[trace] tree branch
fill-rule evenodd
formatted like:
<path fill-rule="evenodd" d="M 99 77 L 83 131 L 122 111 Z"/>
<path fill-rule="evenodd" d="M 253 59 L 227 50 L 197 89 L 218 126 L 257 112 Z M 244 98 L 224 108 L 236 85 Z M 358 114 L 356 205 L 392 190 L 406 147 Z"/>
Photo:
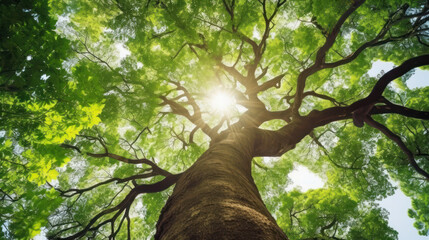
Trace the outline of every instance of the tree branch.
<path fill-rule="evenodd" d="M 191 115 L 187 109 L 178 103 L 164 96 L 160 96 L 160 97 L 163 101 L 164 102 L 160 104 L 162 105 L 169 105 L 171 109 L 173 114 L 175 114 L 183 116 L 186 118 L 196 126 L 202 130 L 205 134 L 211 138 L 212 138 L 216 137 L 212 130 L 207 123 L 204 122 L 201 116 L 201 111 L 200 113 L 199 108 L 196 104 L 192 107 L 197 107 L 195 108 L 194 108 L 194 115 Z M 196 108 L 197 111 L 195 111 Z"/>
<path fill-rule="evenodd" d="M 96 63 L 100 63 L 104 65 L 111 71 L 114 73 L 116 73 L 123 81 L 129 90 L 129 88 L 128 84 L 130 83 L 126 78 L 112 67 L 109 63 L 102 59 L 91 51 L 88 46 L 85 39 L 85 42 L 83 42 L 80 40 L 79 40 L 84 47 L 85 49 L 84 51 L 80 51 L 76 49 L 74 49 L 75 52 L 82 55 L 83 56 L 90 61 Z M 92 60 L 87 54 L 93 58 Z M 95 62 L 94 60 L 95 58 Z"/>
<path fill-rule="evenodd" d="M 421 168 L 419 166 L 415 160 L 413 154 L 407 147 L 400 137 L 394 133 L 389 129 L 383 125 L 374 120 L 369 116 L 365 117 L 365 122 L 372 127 L 379 130 L 380 131 L 387 137 L 396 143 L 407 157 L 410 164 L 415 170 L 416 172 L 425 177 L 426 180 L 429 181 L 429 173 L 424 170 Z"/>
<path fill-rule="evenodd" d="M 377 105 L 373 107 L 369 114 L 371 115 L 376 114 L 380 114 L 393 113 L 401 115 L 406 117 L 410 117 L 418 119 L 427 120 L 429 120 L 429 112 L 427 111 L 421 111 L 412 109 L 402 106 L 397 105 L 392 103 L 389 103 L 389 104 L 381 106 L 377 106 Z"/>
<path fill-rule="evenodd" d="M 152 177 L 158 175 L 152 172 L 150 173 L 135 175 L 125 178 L 111 178 L 105 181 L 96 184 L 86 188 L 80 189 L 73 189 L 63 190 L 56 188 L 55 189 L 55 190 L 59 191 L 61 196 L 66 197 L 72 197 L 78 194 L 81 194 L 92 190 L 103 185 L 110 184 L 108 183 L 116 182 L 116 184 L 121 183 L 122 183 L 138 179 L 142 179 Z"/>
<path fill-rule="evenodd" d="M 108 157 L 125 163 L 134 164 L 145 164 L 151 166 L 153 172 L 160 175 L 167 176 L 172 175 L 172 174 L 165 170 L 161 168 L 151 160 L 145 158 L 135 159 L 131 159 L 118 155 L 109 152 L 106 146 L 104 145 L 103 145 L 105 149 L 105 153 L 94 153 L 86 152 L 87 155 L 96 158 L 101 158 Z M 82 153 L 78 147 L 72 145 L 66 144 L 61 144 L 60 146 L 64 148 L 70 148 L 75 150 L 82 154 Z"/>
<path fill-rule="evenodd" d="M 418 67 L 425 65 L 429 65 L 429 55 L 423 55 L 406 60 L 399 66 L 384 74 L 375 85 L 368 96 L 355 102 L 348 106 L 344 107 L 333 107 L 320 111 L 314 110 L 307 115 L 307 117 L 312 118 L 316 120 L 317 125 L 321 126 L 331 122 L 350 118 L 354 112 L 360 114 L 359 118 L 363 119 L 364 115 L 372 112 L 374 108 L 374 104 L 378 102 L 384 102 L 384 98 L 381 95 L 388 84 L 397 78 L 400 77 L 412 69 Z M 378 111 L 380 113 L 399 113 L 399 106 L 392 106 L 381 107 L 377 107 L 374 111 Z M 417 118 L 426 119 L 426 113 L 415 112 L 416 110 L 401 108 L 403 110 L 407 110 L 403 112 L 404 117 L 408 115 Z"/>
<path fill-rule="evenodd" d="M 262 92 L 270 88 L 274 87 L 279 88 L 281 83 L 282 78 L 287 74 L 281 74 L 271 79 L 259 86 L 255 89 L 249 90 L 245 92 L 248 93 L 257 93 Z"/>
<path fill-rule="evenodd" d="M 304 93 L 306 79 L 311 75 L 321 69 L 323 64 L 325 63 L 325 57 L 328 50 L 332 47 L 341 28 L 344 23 L 353 12 L 361 5 L 366 1 L 364 0 L 355 0 L 351 6 L 343 13 L 336 23 L 331 31 L 328 35 L 325 42 L 321 48 L 317 51 L 316 58 L 314 64 L 300 73 L 298 77 L 297 84 L 297 88 L 295 96 L 295 100 L 292 108 L 295 115 L 299 115 L 298 112 L 300 106 L 301 106 L 303 98 L 303 91 Z"/>
<path fill-rule="evenodd" d="M 110 223 L 114 226 L 114 223 L 116 219 L 123 211 L 127 212 L 136 197 L 140 194 L 145 193 L 149 193 L 160 192 L 175 184 L 181 175 L 179 174 L 177 175 L 171 175 L 156 183 L 152 184 L 144 184 L 138 185 L 132 189 L 122 201 L 116 206 L 102 211 L 92 218 L 86 226 L 80 231 L 68 237 L 63 238 L 59 237 L 52 238 L 54 239 L 59 239 L 68 240 L 80 238 L 84 236 L 87 232 L 92 231 L 96 231 L 105 224 Z M 104 216 L 116 212 L 114 216 L 104 221 L 93 227 L 96 222 L 103 217 Z M 129 222 L 129 217 L 126 217 L 128 220 Z"/>

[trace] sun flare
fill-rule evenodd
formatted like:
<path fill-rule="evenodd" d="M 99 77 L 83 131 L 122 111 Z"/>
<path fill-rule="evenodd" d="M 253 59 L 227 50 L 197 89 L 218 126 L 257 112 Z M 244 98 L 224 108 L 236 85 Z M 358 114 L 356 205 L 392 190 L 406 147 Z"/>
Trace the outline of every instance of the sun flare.
<path fill-rule="evenodd" d="M 215 110 L 225 112 L 231 109 L 234 104 L 235 104 L 235 100 L 234 97 L 227 93 L 222 91 L 216 91 L 210 99 L 210 104 Z"/>

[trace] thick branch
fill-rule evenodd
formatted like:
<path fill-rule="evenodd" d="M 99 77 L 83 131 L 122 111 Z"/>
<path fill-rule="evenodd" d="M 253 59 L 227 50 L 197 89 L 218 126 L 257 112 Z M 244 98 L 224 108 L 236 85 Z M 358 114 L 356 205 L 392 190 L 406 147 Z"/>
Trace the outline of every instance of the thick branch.
<path fill-rule="evenodd" d="M 326 43 L 329 43 L 329 38 L 334 31 L 328 36 L 324 46 L 320 48 L 317 54 L 315 63 L 310 67 L 306 69 L 300 74 L 298 78 L 297 93 L 295 98 L 294 111 L 296 113 L 298 113 L 298 109 L 302 101 L 303 96 L 302 95 L 305 86 L 305 82 L 308 77 L 309 76 L 322 69 L 338 67 L 338 66 L 346 64 L 352 61 L 358 57 L 366 48 L 373 47 L 383 45 L 390 42 L 403 40 L 413 36 L 426 29 L 419 29 L 427 20 L 426 18 L 420 18 L 428 14 L 427 9 L 428 8 L 424 8 L 422 12 L 413 15 L 407 16 L 399 16 L 399 18 L 396 18 L 397 16 L 393 14 L 391 15 L 383 27 L 374 39 L 365 43 L 359 47 L 356 51 L 340 60 L 335 62 L 329 63 L 325 63 L 324 57 L 329 49 L 332 45 Z M 399 36 L 391 36 L 385 39 L 383 39 L 393 25 L 403 19 L 413 18 L 417 17 L 417 19 L 414 23 L 412 28 L 407 32 Z M 342 15 L 344 16 L 349 12 L 349 11 Z M 351 10 L 352 7 L 348 9 Z M 339 21 L 336 26 L 338 26 Z M 363 2 L 359 3 L 362 4 Z"/>
<path fill-rule="evenodd" d="M 270 88 L 274 87 L 279 88 L 280 86 L 281 80 L 285 75 L 286 74 L 281 74 L 271 79 L 256 88 L 248 92 L 253 93 L 255 93 L 262 92 Z"/>
<path fill-rule="evenodd" d="M 404 62 L 399 66 L 389 71 L 382 76 L 377 82 L 370 94 L 367 98 L 373 101 L 379 98 L 382 94 L 384 90 L 390 82 L 391 82 L 397 78 L 400 77 L 409 71 L 417 67 L 419 67 L 425 65 L 429 65 L 429 53 L 428 55 L 424 55 L 412 58 Z"/>
<path fill-rule="evenodd" d="M 256 82 L 249 81 L 248 78 L 247 78 L 238 71 L 235 67 L 231 67 L 227 66 L 220 61 L 218 62 L 218 66 L 232 76 L 236 80 L 245 87 L 247 88 L 245 89 L 251 89 L 257 86 Z"/>
<path fill-rule="evenodd" d="M 371 115 L 376 114 L 380 114 L 393 113 L 401 115 L 406 117 L 410 117 L 418 119 L 427 120 L 429 120 L 429 112 L 425 111 L 421 111 L 412 109 L 402 106 L 397 105 L 392 103 L 389 103 L 391 104 L 380 106 L 374 106 L 374 107 L 369 114 Z"/>
<path fill-rule="evenodd" d="M 418 57 L 412 58 L 406 61 L 402 64 L 383 75 L 374 87 L 368 97 L 361 99 L 346 107 L 333 107 L 320 111 L 314 110 L 304 117 L 296 116 L 294 120 L 280 130 L 274 131 L 267 131 L 257 132 L 258 136 L 258 143 L 255 147 L 256 156 L 278 156 L 295 147 L 295 144 L 299 142 L 302 138 L 309 134 L 314 128 L 322 126 L 338 120 L 349 119 L 353 116 L 353 119 L 361 118 L 365 119 L 368 114 L 374 111 L 378 111 L 382 113 L 387 111 L 390 106 L 392 112 L 398 112 L 398 107 L 385 105 L 382 109 L 373 107 L 376 102 L 385 102 L 381 95 L 388 83 L 401 76 L 413 68 L 425 65 L 429 65 L 429 55 L 425 55 Z M 405 114 L 424 119 L 427 117 L 427 113 L 419 112 L 409 109 L 402 114 Z"/>
<path fill-rule="evenodd" d="M 388 84 L 397 78 L 400 77 L 412 69 L 418 67 L 425 65 L 429 65 L 429 55 L 423 55 L 406 60 L 404 63 L 384 74 L 379 80 L 373 88 L 370 94 L 366 97 L 357 101 L 346 107 L 334 107 L 319 111 L 314 110 L 307 116 L 315 119 L 317 124 L 324 125 L 331 122 L 343 119 L 350 118 L 352 113 L 361 109 L 369 108 L 368 111 L 362 111 L 363 114 L 371 112 L 375 107 L 370 107 L 378 102 L 384 102 L 384 98 L 381 95 Z M 419 112 L 415 112 L 416 110 L 401 108 L 403 110 L 407 110 L 403 112 L 404 117 L 408 115 L 414 117 L 423 119 L 427 116 L 426 113 Z M 393 113 L 399 113 L 399 109 L 398 106 L 390 105 L 382 108 L 378 107 L 373 111 L 378 111 L 381 113 L 386 113 L 390 111 Z"/>

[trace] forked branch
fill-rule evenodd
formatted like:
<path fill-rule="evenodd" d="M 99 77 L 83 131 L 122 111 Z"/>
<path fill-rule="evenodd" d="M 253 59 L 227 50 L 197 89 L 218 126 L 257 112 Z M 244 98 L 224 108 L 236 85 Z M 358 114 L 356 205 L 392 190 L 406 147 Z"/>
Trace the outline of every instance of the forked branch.
<path fill-rule="evenodd" d="M 194 109 L 194 114 L 192 114 L 183 106 L 177 102 L 164 96 L 160 96 L 160 98 L 164 101 L 160 104 L 163 105 L 168 105 L 171 109 L 171 113 L 183 116 L 186 118 L 196 126 L 202 130 L 205 134 L 211 138 L 215 138 L 216 134 L 210 127 L 202 118 L 201 113 L 199 110 L 199 107 L 195 108 Z M 194 107 L 197 106 L 196 103 Z M 195 111 L 196 108 L 197 111 Z"/>
<path fill-rule="evenodd" d="M 325 58 L 328 51 L 333 46 L 342 26 L 352 13 L 360 6 L 366 1 L 364 0 L 356 0 L 341 16 L 338 20 L 329 34 L 327 35 L 325 43 L 319 49 L 317 52 L 315 61 L 313 65 L 301 72 L 298 77 L 297 84 L 297 88 L 295 96 L 295 99 L 293 107 L 293 112 L 298 116 L 298 110 L 302 103 L 303 98 L 303 94 L 305 87 L 306 81 L 309 76 L 320 70 L 325 62 Z"/>
<path fill-rule="evenodd" d="M 98 231 L 101 227 L 107 224 L 111 224 L 111 236 L 115 236 L 119 231 L 125 218 L 128 222 L 127 230 L 128 232 L 128 238 L 130 238 L 130 225 L 129 210 L 134 200 L 139 194 L 146 193 L 150 193 L 159 192 L 163 191 L 171 186 L 176 183 L 181 174 L 176 175 L 171 175 L 156 183 L 152 184 L 143 184 L 135 186 L 127 195 L 121 202 L 114 207 L 107 209 L 103 210 L 90 220 L 86 226 L 80 231 L 68 237 L 55 237 L 51 239 L 59 239 L 68 240 L 80 238 L 84 236 L 89 232 L 94 232 Z M 125 213 L 117 229 L 115 229 L 115 220 L 123 213 Z M 108 215 L 114 213 L 112 217 L 106 220 L 99 222 L 103 217 Z M 99 223 L 95 225 L 98 221 Z"/>
<path fill-rule="evenodd" d="M 392 104 L 384 106 L 373 107 L 377 102 L 381 103 L 385 102 L 385 98 L 382 95 L 388 84 L 397 78 L 401 77 L 410 70 L 420 66 L 429 65 L 429 55 L 424 55 L 412 58 L 405 61 L 399 66 L 389 71 L 383 75 L 375 85 L 368 96 L 355 102 L 348 106 L 344 107 L 334 107 L 319 111 L 312 111 L 307 117 L 315 119 L 315 124 L 321 126 L 331 122 L 350 118 L 353 114 L 354 119 L 358 115 L 359 119 L 363 120 L 365 116 L 370 113 L 397 113 L 406 116 L 422 119 L 426 119 L 428 115 L 426 112 L 414 110 Z"/>
<path fill-rule="evenodd" d="M 323 46 L 317 52 L 315 63 L 311 66 L 307 68 L 298 76 L 297 89 L 297 94 L 296 94 L 293 108 L 295 114 L 298 114 L 298 110 L 302 102 L 306 79 L 311 75 L 322 69 L 333 68 L 349 63 L 355 59 L 367 48 L 384 45 L 390 42 L 400 41 L 414 36 L 419 37 L 421 33 L 429 30 L 423 26 L 429 19 L 428 17 L 429 13 L 427 4 L 420 12 L 414 14 L 408 15 L 403 14 L 399 15 L 395 13 L 391 14 L 383 27 L 373 39 L 363 44 L 351 54 L 335 62 L 327 63 L 325 61 L 326 54 L 330 49 L 335 41 L 335 39 L 339 32 L 341 26 L 350 14 L 354 12 L 358 6 L 362 4 L 365 1 L 355 1 L 355 4 L 350 7 L 340 18 L 335 25 L 333 29 L 329 34 Z M 390 35 L 386 38 L 391 28 L 397 23 L 405 19 L 409 19 L 411 18 L 415 18 L 412 27 L 405 33 L 395 36 Z M 406 4 L 403 10 L 404 13 L 406 9 Z M 396 12 L 400 12 L 403 6 Z"/>

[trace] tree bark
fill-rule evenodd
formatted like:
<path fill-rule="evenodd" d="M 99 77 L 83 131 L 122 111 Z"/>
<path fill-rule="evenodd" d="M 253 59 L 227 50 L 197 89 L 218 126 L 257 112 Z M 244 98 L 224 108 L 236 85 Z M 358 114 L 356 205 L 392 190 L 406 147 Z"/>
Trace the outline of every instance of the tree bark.
<path fill-rule="evenodd" d="M 231 133 L 224 139 L 212 145 L 178 180 L 173 191 L 162 211 L 157 224 L 155 239 L 169 240 L 192 239 L 217 239 L 247 239 L 288 239 L 269 212 L 263 202 L 251 174 L 251 163 L 254 153 L 255 134 Z"/>

